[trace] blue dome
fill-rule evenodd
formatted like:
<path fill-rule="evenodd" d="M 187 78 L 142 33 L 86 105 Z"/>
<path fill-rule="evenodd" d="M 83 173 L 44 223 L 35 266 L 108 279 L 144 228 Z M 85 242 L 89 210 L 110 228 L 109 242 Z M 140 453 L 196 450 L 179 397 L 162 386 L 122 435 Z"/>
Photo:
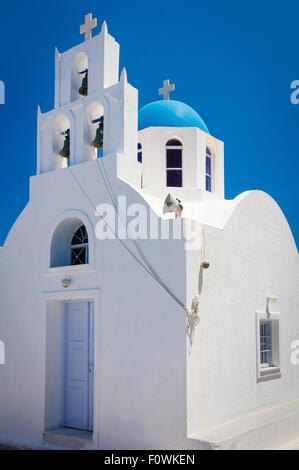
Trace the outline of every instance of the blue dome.
<path fill-rule="evenodd" d="M 196 111 L 186 104 L 175 100 L 160 100 L 148 104 L 141 108 L 138 113 L 138 129 L 141 130 L 148 127 L 197 127 L 208 133 L 209 131 L 203 120 Z"/>

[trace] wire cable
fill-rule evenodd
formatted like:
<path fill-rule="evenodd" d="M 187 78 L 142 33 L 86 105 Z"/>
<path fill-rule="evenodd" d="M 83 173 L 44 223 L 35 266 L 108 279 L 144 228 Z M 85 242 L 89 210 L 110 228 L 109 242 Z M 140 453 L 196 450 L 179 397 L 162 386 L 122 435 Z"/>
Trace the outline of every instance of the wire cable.
<path fill-rule="evenodd" d="M 118 236 L 115 232 L 109 225 L 107 221 L 100 215 L 101 220 L 104 220 L 107 226 L 114 235 L 119 241 L 126 250 L 151 277 L 163 288 L 178 305 L 183 308 L 187 315 L 187 318 L 189 312 L 184 303 L 179 300 L 171 291 L 160 278 L 151 265 L 145 257 L 137 243 L 132 237 L 130 237 L 126 226 L 119 213 L 115 195 L 114 191 L 106 171 L 104 163 L 102 158 L 97 158 L 97 165 L 104 183 L 107 191 L 110 197 L 119 219 L 122 223 L 130 240 L 132 241 L 139 255 L 143 261 L 143 264 L 140 260 Z M 97 209 L 77 178 L 75 176 L 71 168 L 72 167 L 68 167 L 72 176 L 87 199 L 94 209 L 97 211 Z M 88 123 L 84 99 L 82 98 L 82 102 L 87 128 L 89 131 L 91 139 L 92 139 L 90 128 Z M 99 160 L 103 161 L 102 162 L 103 171 L 102 172 Z"/>

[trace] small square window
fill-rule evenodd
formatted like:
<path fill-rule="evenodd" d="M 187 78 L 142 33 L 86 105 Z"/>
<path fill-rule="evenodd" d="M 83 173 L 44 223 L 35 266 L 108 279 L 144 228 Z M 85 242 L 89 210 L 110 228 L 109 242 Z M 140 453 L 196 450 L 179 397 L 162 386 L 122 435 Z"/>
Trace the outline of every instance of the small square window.
<path fill-rule="evenodd" d="M 262 312 L 257 314 L 257 382 L 279 378 L 281 377 L 280 366 L 279 339 L 279 321 L 280 315 L 277 313 L 268 313 Z"/>

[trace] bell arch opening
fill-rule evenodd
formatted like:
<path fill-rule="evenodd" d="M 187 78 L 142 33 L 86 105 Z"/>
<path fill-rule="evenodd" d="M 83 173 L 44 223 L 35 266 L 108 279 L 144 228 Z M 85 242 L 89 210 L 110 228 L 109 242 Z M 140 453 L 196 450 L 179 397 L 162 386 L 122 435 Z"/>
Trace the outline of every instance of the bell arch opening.
<path fill-rule="evenodd" d="M 63 115 L 58 115 L 55 119 L 53 123 L 52 134 L 52 143 L 53 165 L 53 169 L 59 169 L 67 167 L 69 163 L 70 157 L 71 129 L 70 122 L 67 116 Z"/>
<path fill-rule="evenodd" d="M 71 72 L 71 101 L 76 101 L 82 96 L 87 96 L 88 92 L 88 58 L 87 53 L 83 51 L 78 53 L 74 59 L 72 63 Z"/>
<path fill-rule="evenodd" d="M 51 243 L 50 260 L 50 268 L 84 264 L 89 264 L 89 246 L 88 233 L 86 227 L 82 221 L 75 217 L 69 217 L 60 222 L 54 232 Z"/>
<path fill-rule="evenodd" d="M 90 104 L 86 110 L 86 117 L 84 129 L 84 142 L 86 159 L 90 160 L 102 157 L 104 153 L 104 144 L 105 146 L 104 137 L 104 107 L 100 102 L 96 101 Z"/>

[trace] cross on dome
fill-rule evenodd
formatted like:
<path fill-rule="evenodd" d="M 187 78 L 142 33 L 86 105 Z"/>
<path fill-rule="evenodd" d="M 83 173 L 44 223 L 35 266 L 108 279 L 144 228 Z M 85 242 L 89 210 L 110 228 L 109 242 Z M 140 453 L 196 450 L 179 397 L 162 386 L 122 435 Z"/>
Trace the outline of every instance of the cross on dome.
<path fill-rule="evenodd" d="M 85 41 L 91 39 L 92 35 L 92 29 L 96 27 L 97 25 L 97 18 L 92 18 L 92 13 L 88 13 L 90 14 L 85 15 L 85 22 L 84 24 L 80 26 L 80 34 L 85 34 Z"/>
<path fill-rule="evenodd" d="M 159 95 L 163 95 L 163 100 L 169 100 L 170 98 L 169 93 L 175 90 L 175 86 L 174 84 L 170 84 L 170 80 L 168 79 L 163 81 L 163 87 L 159 89 Z"/>

